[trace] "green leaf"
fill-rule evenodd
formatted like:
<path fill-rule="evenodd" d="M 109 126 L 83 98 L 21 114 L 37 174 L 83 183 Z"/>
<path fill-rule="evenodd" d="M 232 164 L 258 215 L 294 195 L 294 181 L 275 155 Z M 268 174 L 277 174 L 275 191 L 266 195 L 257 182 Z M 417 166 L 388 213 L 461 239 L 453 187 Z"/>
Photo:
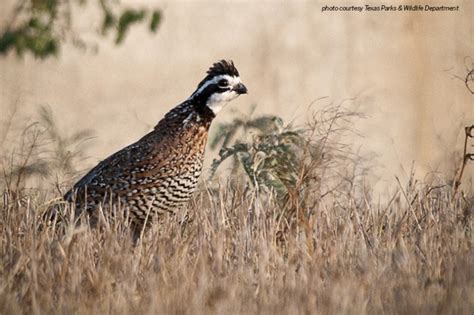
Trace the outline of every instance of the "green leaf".
<path fill-rule="evenodd" d="M 118 22 L 117 31 L 116 43 L 117 45 L 122 43 L 130 26 L 134 24 L 143 20 L 145 16 L 145 10 L 126 9 L 121 15 Z"/>
<path fill-rule="evenodd" d="M 0 37 L 0 54 L 6 54 L 9 50 L 10 49 L 14 47 L 17 43 L 18 34 L 16 32 L 12 32 L 8 30 L 7 29 Z"/>
<path fill-rule="evenodd" d="M 101 33 L 104 35 L 106 35 L 109 29 L 110 29 L 115 25 L 116 21 L 116 19 L 114 15 L 108 10 L 106 10 L 104 14 L 104 17 L 101 29 Z"/>
<path fill-rule="evenodd" d="M 214 175 L 218 167 L 228 158 L 232 156 L 236 156 L 239 152 L 247 152 L 249 149 L 247 144 L 238 143 L 233 146 L 229 148 L 222 148 L 219 153 L 219 159 L 214 159 L 214 160 L 211 166 L 211 177 Z"/>
<path fill-rule="evenodd" d="M 158 27 L 161 20 L 161 11 L 159 10 L 154 10 L 151 17 L 149 27 L 150 31 L 154 33 L 156 32 Z"/>

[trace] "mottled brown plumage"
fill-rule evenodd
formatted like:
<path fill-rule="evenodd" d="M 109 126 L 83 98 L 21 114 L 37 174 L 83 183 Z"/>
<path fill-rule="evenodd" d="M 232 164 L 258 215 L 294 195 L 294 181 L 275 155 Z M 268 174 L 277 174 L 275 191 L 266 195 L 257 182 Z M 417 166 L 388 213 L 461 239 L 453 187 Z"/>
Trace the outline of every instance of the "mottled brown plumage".
<path fill-rule="evenodd" d="M 65 196 L 65 200 L 76 202 L 77 216 L 85 212 L 97 218 L 97 209 L 100 204 L 105 211 L 110 211 L 110 205 L 119 203 L 128 212 L 131 220 L 141 227 L 148 215 L 149 223 L 161 214 L 175 211 L 188 201 L 196 187 L 202 168 L 209 127 L 217 112 L 225 103 L 246 92 L 246 88 L 240 81 L 237 70 L 231 62 L 222 60 L 211 67 L 195 92 L 184 102 L 168 112 L 152 131 L 136 142 L 117 152 L 101 162 L 75 184 L 73 188 Z"/>

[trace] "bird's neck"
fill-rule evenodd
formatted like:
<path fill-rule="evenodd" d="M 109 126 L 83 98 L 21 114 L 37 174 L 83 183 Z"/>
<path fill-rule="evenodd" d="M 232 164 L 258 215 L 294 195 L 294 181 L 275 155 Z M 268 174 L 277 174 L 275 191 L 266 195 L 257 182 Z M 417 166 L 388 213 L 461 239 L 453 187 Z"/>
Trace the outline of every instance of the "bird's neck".
<path fill-rule="evenodd" d="M 176 132 L 182 130 L 186 130 L 198 128 L 208 130 L 212 121 L 215 117 L 214 113 L 210 109 L 205 106 L 200 106 L 200 104 L 196 104 L 190 99 L 170 110 L 164 117 L 155 127 L 155 131 L 159 130 L 163 132 L 170 131 Z"/>
<path fill-rule="evenodd" d="M 180 147 L 185 151 L 192 155 L 194 154 L 203 155 L 204 153 L 207 141 L 209 128 L 212 121 L 215 116 L 211 111 L 207 112 L 201 112 L 196 109 L 193 104 L 186 101 L 172 109 L 164 117 L 147 136 L 152 142 L 161 143 L 160 148 L 163 149 L 163 141 L 166 141 L 172 147 Z"/>

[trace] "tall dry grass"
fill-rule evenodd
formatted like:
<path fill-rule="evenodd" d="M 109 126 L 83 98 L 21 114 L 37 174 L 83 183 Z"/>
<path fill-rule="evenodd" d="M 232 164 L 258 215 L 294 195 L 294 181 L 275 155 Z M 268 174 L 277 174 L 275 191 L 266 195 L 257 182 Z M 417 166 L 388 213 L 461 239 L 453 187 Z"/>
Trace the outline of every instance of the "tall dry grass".
<path fill-rule="evenodd" d="M 231 314 L 242 313 L 284 314 L 305 313 L 326 314 L 343 313 L 470 314 L 474 312 L 473 197 L 459 192 L 454 192 L 448 180 L 443 186 L 417 182 L 412 175 L 405 183 L 395 180 L 396 189 L 386 202 L 381 202 L 362 181 L 346 174 L 329 168 L 343 164 L 315 163 L 304 149 L 299 172 L 314 183 L 323 179 L 321 165 L 335 182 L 347 183 L 334 186 L 330 193 L 323 196 L 304 186 L 290 202 L 283 202 L 271 190 L 264 193 L 247 189 L 235 175 L 226 180 L 203 185 L 186 208 L 174 216 L 165 217 L 147 231 L 134 243 L 130 226 L 119 218 L 106 217 L 95 229 L 65 221 L 58 225 L 42 229 L 40 216 L 50 205 L 51 198 L 59 194 L 46 190 L 7 189 L 6 181 L 2 182 L 3 196 L 0 213 L 0 313 L 8 314 L 131 313 Z M 60 205 L 66 214 L 74 212 L 70 205 Z M 320 176 L 308 176 L 310 165 Z M 332 144 L 336 144 L 342 137 L 335 137 Z M 300 189 L 304 181 L 296 182 Z M 322 183 L 313 187 L 328 187 Z"/>

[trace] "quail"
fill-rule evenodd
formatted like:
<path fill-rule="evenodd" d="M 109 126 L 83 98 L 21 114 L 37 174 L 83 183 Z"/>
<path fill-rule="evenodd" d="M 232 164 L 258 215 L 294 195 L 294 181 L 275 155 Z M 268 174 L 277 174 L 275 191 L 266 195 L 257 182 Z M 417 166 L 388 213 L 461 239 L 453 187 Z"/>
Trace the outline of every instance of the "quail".
<path fill-rule="evenodd" d="M 150 222 L 166 213 L 174 213 L 188 201 L 195 190 L 202 170 L 205 150 L 210 125 L 217 114 L 228 102 L 247 92 L 246 86 L 241 82 L 238 71 L 232 61 L 221 60 L 210 67 L 203 79 L 189 98 L 169 111 L 158 123 L 153 130 L 134 143 L 118 151 L 102 161 L 77 182 L 65 195 L 64 200 L 75 203 L 77 217 L 85 213 L 90 217 L 96 217 L 100 205 L 103 212 L 112 211 L 114 205 L 118 205 L 124 209 L 133 223 L 143 227 L 145 222 Z"/>

